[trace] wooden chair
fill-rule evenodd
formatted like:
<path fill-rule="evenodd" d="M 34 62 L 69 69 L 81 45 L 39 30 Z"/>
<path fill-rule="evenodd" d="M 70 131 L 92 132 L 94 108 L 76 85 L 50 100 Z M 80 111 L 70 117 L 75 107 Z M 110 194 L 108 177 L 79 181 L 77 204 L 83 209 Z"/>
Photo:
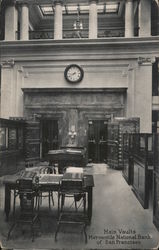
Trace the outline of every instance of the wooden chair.
<path fill-rule="evenodd" d="M 87 243 L 87 239 L 86 228 L 87 224 L 86 205 L 86 194 L 83 190 L 83 181 L 81 180 L 62 180 L 58 194 L 58 219 L 57 228 L 55 234 L 55 241 L 57 241 L 57 235 L 59 231 L 61 225 L 65 225 L 69 224 L 74 225 L 80 225 L 82 228 L 82 232 L 84 232 L 85 239 L 85 243 Z M 75 205 L 75 209 L 71 210 L 70 206 L 65 205 L 65 200 L 72 198 L 76 203 L 77 204 L 78 201 L 82 201 L 80 203 L 80 208 Z"/>
<path fill-rule="evenodd" d="M 36 222 L 39 222 L 40 224 L 39 213 L 39 202 L 37 202 L 38 196 L 38 192 L 33 183 L 32 179 L 22 179 L 18 180 L 18 193 L 20 200 L 20 208 L 19 215 L 14 217 L 14 222 L 9 231 L 7 239 L 9 240 L 12 230 L 17 226 L 21 225 L 26 224 L 30 225 L 32 237 L 32 241 L 34 241 L 34 229 Z"/>
<path fill-rule="evenodd" d="M 33 179 L 36 175 L 36 173 L 31 171 L 22 170 L 17 174 L 19 175 L 19 179 L 24 178 L 27 176 L 29 176 L 29 178 L 33 180 Z M 18 184 L 17 187 L 14 189 L 13 194 L 13 216 L 15 215 L 16 201 L 16 199 L 19 195 L 19 182 L 16 183 Z"/>
<path fill-rule="evenodd" d="M 42 204 L 42 199 L 44 198 L 48 198 L 49 205 L 49 209 L 51 209 L 51 200 L 54 207 L 54 203 L 53 192 L 51 191 L 47 191 L 49 192 L 40 192 L 40 204 Z M 56 172 L 55 168 L 50 166 L 45 166 L 40 169 L 40 174 L 55 174 Z"/>

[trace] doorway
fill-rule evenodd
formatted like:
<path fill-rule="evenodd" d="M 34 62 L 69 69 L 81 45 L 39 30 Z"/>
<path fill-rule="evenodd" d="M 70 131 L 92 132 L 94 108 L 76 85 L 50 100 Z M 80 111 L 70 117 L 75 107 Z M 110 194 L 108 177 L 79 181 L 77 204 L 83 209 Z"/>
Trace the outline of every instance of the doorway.
<path fill-rule="evenodd" d="M 104 120 L 90 120 L 88 123 L 88 161 L 91 162 L 99 163 L 106 162 L 107 158 L 107 124 L 108 122 Z"/>
<path fill-rule="evenodd" d="M 42 136 L 41 134 L 42 142 L 42 148 L 41 152 L 42 158 L 44 158 L 50 149 L 51 150 L 58 149 L 59 145 L 58 136 L 58 121 L 56 120 L 43 120 L 41 124 L 42 128 Z"/>

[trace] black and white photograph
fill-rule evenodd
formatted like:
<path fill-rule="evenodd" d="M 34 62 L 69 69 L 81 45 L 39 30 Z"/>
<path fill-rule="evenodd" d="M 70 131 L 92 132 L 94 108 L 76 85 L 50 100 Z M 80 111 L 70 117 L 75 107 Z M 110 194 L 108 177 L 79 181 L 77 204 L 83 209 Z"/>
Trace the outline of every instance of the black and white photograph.
<path fill-rule="evenodd" d="M 159 246 L 159 0 L 0 0 L 0 249 L 5 250 L 109 250 L 114 249 L 129 250 L 157 250 Z"/>

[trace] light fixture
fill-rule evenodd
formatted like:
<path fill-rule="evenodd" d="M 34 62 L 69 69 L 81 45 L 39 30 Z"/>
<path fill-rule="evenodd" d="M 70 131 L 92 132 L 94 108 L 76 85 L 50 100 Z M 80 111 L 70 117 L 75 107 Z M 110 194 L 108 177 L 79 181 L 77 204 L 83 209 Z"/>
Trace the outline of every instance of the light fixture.
<path fill-rule="evenodd" d="M 83 30 L 83 24 L 81 20 L 80 19 L 80 8 L 78 4 L 77 9 L 77 18 L 74 23 L 73 25 L 74 31 L 75 29 L 76 35 L 79 37 L 77 38 L 81 38 L 81 30 Z"/>

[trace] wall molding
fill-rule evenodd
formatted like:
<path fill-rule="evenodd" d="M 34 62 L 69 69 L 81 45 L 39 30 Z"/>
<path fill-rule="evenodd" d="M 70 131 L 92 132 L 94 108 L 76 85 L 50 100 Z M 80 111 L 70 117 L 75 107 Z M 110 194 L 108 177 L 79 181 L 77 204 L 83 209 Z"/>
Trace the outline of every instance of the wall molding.
<path fill-rule="evenodd" d="M 128 88 L 22 88 L 22 91 L 25 93 L 57 93 L 74 93 L 72 92 L 79 93 L 97 93 L 112 93 L 121 92 L 126 93 L 127 89 Z"/>
<path fill-rule="evenodd" d="M 118 60 L 129 59 L 138 59 L 138 57 L 152 57 L 154 56 L 159 57 L 159 36 L 145 38 L 141 37 L 126 38 L 122 37 L 118 38 L 112 38 L 84 39 L 72 39 L 55 40 L 51 39 L 45 40 L 38 39 L 40 40 L 18 41 L 0 41 L 0 44 L 2 53 L 1 57 L 9 57 L 10 54 L 16 56 L 16 62 L 20 61 L 43 60 L 53 61 L 59 59 L 60 61 L 68 59 L 68 61 L 75 60 L 103 60 L 114 59 Z"/>

